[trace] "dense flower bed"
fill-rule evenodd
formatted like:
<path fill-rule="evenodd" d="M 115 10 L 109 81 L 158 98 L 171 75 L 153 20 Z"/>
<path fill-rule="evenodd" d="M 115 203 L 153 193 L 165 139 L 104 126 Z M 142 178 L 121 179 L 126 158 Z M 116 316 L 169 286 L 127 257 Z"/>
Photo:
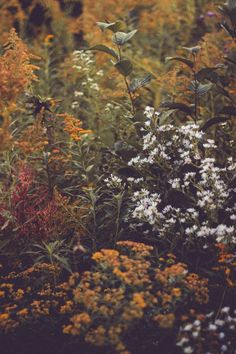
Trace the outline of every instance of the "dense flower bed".
<path fill-rule="evenodd" d="M 218 8 L 212 0 L 145 1 L 127 0 L 105 1 L 5 0 L 0 3 L 0 341 L 2 354 L 112 354 L 142 354 L 146 353 L 191 354 L 236 353 L 236 202 L 236 115 L 235 0 L 219 1 Z"/>

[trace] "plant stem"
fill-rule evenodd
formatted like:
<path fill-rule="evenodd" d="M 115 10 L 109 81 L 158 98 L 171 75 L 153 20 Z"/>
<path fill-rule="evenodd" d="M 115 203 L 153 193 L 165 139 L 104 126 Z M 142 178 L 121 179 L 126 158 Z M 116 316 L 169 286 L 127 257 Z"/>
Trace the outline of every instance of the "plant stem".
<path fill-rule="evenodd" d="M 131 104 L 131 112 L 134 116 L 135 112 L 135 108 L 133 99 L 132 95 L 130 91 L 130 87 L 127 79 L 124 75 L 124 79 L 127 90 Z M 122 60 L 121 46 L 119 45 L 117 45 L 119 56 L 119 61 Z"/>
<path fill-rule="evenodd" d="M 126 85 L 130 100 L 131 104 L 131 108 L 132 106 L 131 111 L 133 115 L 135 112 L 135 108 L 132 95 L 130 91 L 129 83 L 128 82 L 126 77 L 124 77 L 124 80 Z"/>
<path fill-rule="evenodd" d="M 198 118 L 198 83 L 196 75 L 195 69 L 193 69 L 194 86 L 194 119 L 196 125 Z"/>

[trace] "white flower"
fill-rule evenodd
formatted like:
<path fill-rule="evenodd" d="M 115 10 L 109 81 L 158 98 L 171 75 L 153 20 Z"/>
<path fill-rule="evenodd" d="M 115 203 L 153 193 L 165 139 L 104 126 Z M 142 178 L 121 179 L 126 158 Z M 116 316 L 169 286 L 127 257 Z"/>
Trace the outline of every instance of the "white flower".
<path fill-rule="evenodd" d="M 107 185 L 109 187 L 114 188 L 118 188 L 122 187 L 122 179 L 112 174 L 111 173 L 110 177 L 105 179 L 104 181 Z"/>
<path fill-rule="evenodd" d="M 209 329 L 210 331 L 214 331 L 217 330 L 217 326 L 214 324 L 209 324 L 208 330 Z"/>
<path fill-rule="evenodd" d="M 176 345 L 181 347 L 186 343 L 189 341 L 186 337 L 182 337 L 176 344 Z"/>
<path fill-rule="evenodd" d="M 219 339 L 224 339 L 225 338 L 225 334 L 222 332 L 220 332 L 219 335 Z"/>
<path fill-rule="evenodd" d="M 167 183 L 171 184 L 172 188 L 175 189 L 180 189 L 180 178 L 174 178 L 176 179 L 169 180 L 169 182 Z"/>
<path fill-rule="evenodd" d="M 199 336 L 199 332 L 195 331 L 192 333 L 192 337 L 195 338 L 197 338 Z"/>
<path fill-rule="evenodd" d="M 221 309 L 221 313 L 226 314 L 228 314 L 230 310 L 230 307 L 224 307 Z"/>
<path fill-rule="evenodd" d="M 227 352 L 228 351 L 228 347 L 226 345 L 222 345 L 221 348 L 221 349 L 223 352 Z"/>
<path fill-rule="evenodd" d="M 74 93 L 75 97 L 80 97 L 84 95 L 84 93 L 80 91 L 75 91 Z"/>
<path fill-rule="evenodd" d="M 185 325 L 186 326 L 182 329 L 185 331 L 191 331 L 193 327 L 193 325 L 192 324 L 189 324 Z"/>

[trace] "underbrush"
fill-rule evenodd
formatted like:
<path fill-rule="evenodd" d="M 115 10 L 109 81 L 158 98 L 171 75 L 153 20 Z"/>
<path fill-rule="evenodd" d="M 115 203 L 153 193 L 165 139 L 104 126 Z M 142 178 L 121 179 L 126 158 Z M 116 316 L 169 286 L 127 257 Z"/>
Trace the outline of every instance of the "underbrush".
<path fill-rule="evenodd" d="M 81 2 L 31 2 L 23 5 L 14 0 L 10 6 L 0 5 L 0 19 L 4 25 L 0 32 L 0 216 L 0 326 L 1 354 L 56 353 L 118 353 L 122 354 L 165 353 L 206 354 L 235 353 L 236 323 L 235 291 L 236 287 L 236 201 L 235 119 L 236 115 L 235 0 L 217 7 L 210 1 L 145 2 L 142 6 L 133 1 L 99 2 L 93 9 L 89 0 Z M 43 9 L 41 23 L 36 23 L 33 16 L 35 9 Z M 113 10 L 108 20 L 101 22 L 107 9 Z"/>

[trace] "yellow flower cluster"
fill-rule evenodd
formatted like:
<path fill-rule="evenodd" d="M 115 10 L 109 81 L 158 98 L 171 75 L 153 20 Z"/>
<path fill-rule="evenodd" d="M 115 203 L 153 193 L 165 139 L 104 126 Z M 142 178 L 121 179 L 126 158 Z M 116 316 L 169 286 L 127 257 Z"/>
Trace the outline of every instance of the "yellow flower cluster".
<path fill-rule="evenodd" d="M 69 135 L 72 140 L 76 141 L 76 142 L 81 140 L 82 135 L 89 134 L 93 133 L 92 132 L 91 130 L 87 130 L 82 128 L 82 122 L 78 119 L 71 115 L 66 113 L 58 115 L 64 119 L 64 129 Z"/>
<path fill-rule="evenodd" d="M 124 250 L 126 249 L 129 253 L 130 254 L 134 252 L 136 257 L 141 257 L 150 256 L 151 252 L 153 251 L 153 247 L 145 244 L 131 241 L 118 241 L 117 244 L 118 248 Z"/>
<path fill-rule="evenodd" d="M 110 347 L 113 353 L 128 353 L 124 340 L 125 334 L 133 328 L 137 323 L 144 321 L 148 313 L 153 312 L 153 325 L 168 328 L 173 326 L 175 321 L 175 312 L 180 303 L 185 305 L 185 301 L 195 295 L 197 301 L 201 302 L 203 294 L 207 294 L 204 281 L 200 279 L 193 284 L 190 280 L 186 265 L 181 263 L 175 263 L 175 256 L 169 255 L 160 260 L 158 269 L 150 262 L 153 248 L 140 243 L 126 241 L 117 243 L 117 249 L 103 249 L 93 254 L 92 258 L 96 263 L 93 269 L 82 274 L 80 281 L 74 291 L 75 306 L 74 311 L 79 311 L 77 315 L 72 316 L 68 325 L 64 327 L 64 333 L 81 336 L 89 345 Z"/>
<path fill-rule="evenodd" d="M 28 321 L 29 322 L 48 317 L 53 313 L 67 313 L 71 310 L 70 305 L 69 297 L 72 297 L 72 292 L 70 296 L 70 286 L 67 284 L 62 284 L 56 287 L 54 284 L 55 275 L 58 275 L 58 268 L 50 264 L 42 263 L 44 264 L 39 264 L 20 272 L 12 272 L 4 276 L 0 276 L 0 332 L 8 333 L 15 330 L 20 326 L 22 322 Z M 43 277 L 45 283 L 38 287 L 35 286 L 36 282 Z M 17 285 L 21 283 L 21 287 Z"/>
<path fill-rule="evenodd" d="M 180 306 L 188 306 L 194 302 L 205 303 L 208 299 L 207 283 L 195 274 L 189 273 L 185 264 L 177 263 L 174 256 L 170 254 L 154 260 L 151 246 L 128 241 L 117 243 L 117 249 L 103 249 L 93 254 L 92 258 L 95 264 L 91 269 L 80 274 L 74 272 L 66 282 L 55 285 L 55 275 L 59 273 L 57 267 L 47 264 L 40 264 L 20 272 L 11 273 L 7 276 L 0 277 L 0 302 L 1 306 L 0 321 L 0 331 L 7 332 L 16 330 L 22 323 L 36 323 L 56 315 L 56 321 L 61 317 L 62 329 L 65 334 L 80 337 L 89 345 L 109 348 L 113 353 L 129 354 L 125 340 L 126 334 L 145 323 L 155 327 L 170 328 L 174 326 L 177 311 Z M 46 281 L 36 290 L 34 284 L 43 274 Z M 22 285 L 18 287 L 19 281 Z"/>
<path fill-rule="evenodd" d="M 18 37 L 15 30 L 13 28 L 9 34 L 8 42 L 6 46 L 6 50 L 4 54 L 0 58 L 0 75 L 1 79 L 0 86 L 0 94 L 1 98 L 0 103 L 0 107 L 7 105 L 13 102 L 19 94 L 21 94 L 36 77 L 33 71 L 39 68 L 30 63 L 30 60 L 35 57 L 30 53 L 27 47 Z"/>

